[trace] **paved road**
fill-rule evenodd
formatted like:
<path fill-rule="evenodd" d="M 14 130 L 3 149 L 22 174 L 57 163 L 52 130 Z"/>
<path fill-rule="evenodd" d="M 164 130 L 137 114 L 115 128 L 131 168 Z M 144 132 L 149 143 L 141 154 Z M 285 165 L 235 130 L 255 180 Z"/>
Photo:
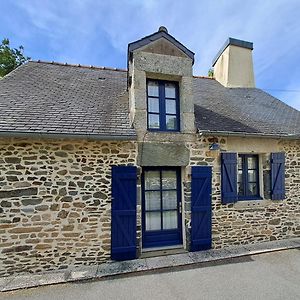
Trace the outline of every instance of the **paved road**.
<path fill-rule="evenodd" d="M 12 300 L 19 299 L 27 299 L 58 300 L 70 299 L 74 300 L 95 299 L 128 299 L 132 300 L 137 299 L 161 299 L 165 300 L 172 299 L 223 299 L 237 299 L 241 300 L 248 299 L 254 300 L 255 299 L 290 299 L 300 299 L 300 249 L 289 250 L 258 255 L 254 256 L 228 264 L 164 273 L 113 279 L 104 281 L 64 284 L 4 293 L 0 294 L 0 300 L 8 299 Z"/>

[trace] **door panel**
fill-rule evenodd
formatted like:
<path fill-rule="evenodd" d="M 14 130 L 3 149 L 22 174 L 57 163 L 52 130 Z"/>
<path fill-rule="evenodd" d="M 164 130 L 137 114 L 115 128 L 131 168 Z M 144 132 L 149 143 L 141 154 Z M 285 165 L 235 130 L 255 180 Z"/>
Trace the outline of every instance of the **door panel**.
<path fill-rule="evenodd" d="M 143 247 L 152 247 L 182 244 L 181 211 L 180 213 L 181 189 L 180 168 L 145 168 L 142 176 L 143 186 L 143 200 L 142 204 L 143 216 Z"/>

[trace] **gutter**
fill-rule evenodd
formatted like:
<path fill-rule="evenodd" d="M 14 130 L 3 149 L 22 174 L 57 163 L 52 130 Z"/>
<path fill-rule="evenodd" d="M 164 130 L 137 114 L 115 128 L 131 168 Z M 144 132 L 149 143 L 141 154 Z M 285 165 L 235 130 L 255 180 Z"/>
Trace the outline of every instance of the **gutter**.
<path fill-rule="evenodd" d="M 35 138 L 46 139 L 75 139 L 96 140 L 108 141 L 115 140 L 121 140 L 128 141 L 135 140 L 137 139 L 136 135 L 111 135 L 89 134 L 79 134 L 57 133 L 50 133 L 28 132 L 6 131 L 0 131 L 0 137 L 9 138 L 30 138 L 37 139 Z"/>
<path fill-rule="evenodd" d="M 227 136 L 246 137 L 266 138 L 283 139 L 293 139 L 295 140 L 300 139 L 300 135 L 292 135 L 294 134 L 288 135 L 272 134 L 256 133 L 236 132 L 217 131 L 203 130 L 198 130 L 198 134 L 206 136 L 211 135 Z"/>

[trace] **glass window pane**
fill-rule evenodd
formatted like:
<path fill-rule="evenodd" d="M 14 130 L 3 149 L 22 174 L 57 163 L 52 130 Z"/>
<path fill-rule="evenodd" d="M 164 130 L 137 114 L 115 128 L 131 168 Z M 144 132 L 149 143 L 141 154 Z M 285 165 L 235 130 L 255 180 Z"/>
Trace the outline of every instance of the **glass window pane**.
<path fill-rule="evenodd" d="M 258 187 L 256 183 L 248 183 L 248 190 L 247 194 L 251 196 L 255 196 L 258 195 Z"/>
<path fill-rule="evenodd" d="M 257 180 L 257 175 L 256 177 L 257 173 L 256 170 L 248 170 L 248 181 L 251 182 L 256 182 Z"/>
<path fill-rule="evenodd" d="M 162 198 L 163 196 L 163 209 L 177 209 L 177 191 L 163 191 Z"/>
<path fill-rule="evenodd" d="M 176 116 L 168 116 L 167 114 L 166 119 L 166 126 L 168 130 L 175 130 L 177 126 L 176 125 Z"/>
<path fill-rule="evenodd" d="M 238 158 L 238 169 L 242 169 L 242 158 L 240 155 Z"/>
<path fill-rule="evenodd" d="M 176 171 L 169 170 L 167 171 L 162 171 L 162 188 L 165 189 L 176 189 L 177 187 L 177 176 Z"/>
<path fill-rule="evenodd" d="M 161 213 L 159 212 L 146 212 L 146 229 L 147 231 L 152 230 L 160 230 L 161 228 Z"/>
<path fill-rule="evenodd" d="M 238 170 L 238 182 L 242 183 L 240 182 L 244 181 L 242 179 L 242 170 Z"/>
<path fill-rule="evenodd" d="M 177 211 L 166 211 L 168 212 L 163 212 L 163 229 L 177 229 L 178 226 L 178 222 Z"/>
<path fill-rule="evenodd" d="M 158 97 L 159 95 L 159 85 L 157 81 L 149 81 L 148 84 L 148 96 L 153 96 Z"/>
<path fill-rule="evenodd" d="M 158 129 L 159 129 L 159 115 L 153 114 L 148 114 L 148 116 L 149 128 Z"/>
<path fill-rule="evenodd" d="M 176 97 L 175 93 L 176 89 L 176 85 L 173 83 L 166 83 L 165 86 L 165 97 L 168 98 L 174 98 Z"/>
<path fill-rule="evenodd" d="M 159 99 L 157 98 L 148 98 L 148 112 L 160 113 L 159 112 Z"/>
<path fill-rule="evenodd" d="M 172 100 L 166 99 L 166 113 L 172 114 L 176 114 L 176 100 Z"/>
<path fill-rule="evenodd" d="M 256 169 L 257 165 L 257 157 L 253 156 L 254 157 L 248 157 L 248 169 Z"/>
<path fill-rule="evenodd" d="M 160 189 L 160 172 L 158 171 L 146 171 L 145 174 L 145 190 L 151 190 Z"/>
<path fill-rule="evenodd" d="M 239 196 L 243 196 L 244 195 L 244 191 L 243 184 L 240 182 L 238 182 L 238 194 Z"/>
<path fill-rule="evenodd" d="M 146 191 L 145 194 L 145 209 L 148 210 L 160 210 L 160 192 L 158 191 Z"/>

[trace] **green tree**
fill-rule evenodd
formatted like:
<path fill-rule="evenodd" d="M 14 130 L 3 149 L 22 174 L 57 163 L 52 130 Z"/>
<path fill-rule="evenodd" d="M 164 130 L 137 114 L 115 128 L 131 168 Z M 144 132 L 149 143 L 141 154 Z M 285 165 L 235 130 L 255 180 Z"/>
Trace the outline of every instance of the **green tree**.
<path fill-rule="evenodd" d="M 208 71 L 208 76 L 211 78 L 215 77 L 214 76 L 214 72 L 213 68 L 210 68 Z"/>
<path fill-rule="evenodd" d="M 19 66 L 27 62 L 30 58 L 23 55 L 24 50 L 23 46 L 19 46 L 18 48 L 11 48 L 9 39 L 5 38 L 2 42 L 0 46 L 0 77 L 4 76 Z"/>

